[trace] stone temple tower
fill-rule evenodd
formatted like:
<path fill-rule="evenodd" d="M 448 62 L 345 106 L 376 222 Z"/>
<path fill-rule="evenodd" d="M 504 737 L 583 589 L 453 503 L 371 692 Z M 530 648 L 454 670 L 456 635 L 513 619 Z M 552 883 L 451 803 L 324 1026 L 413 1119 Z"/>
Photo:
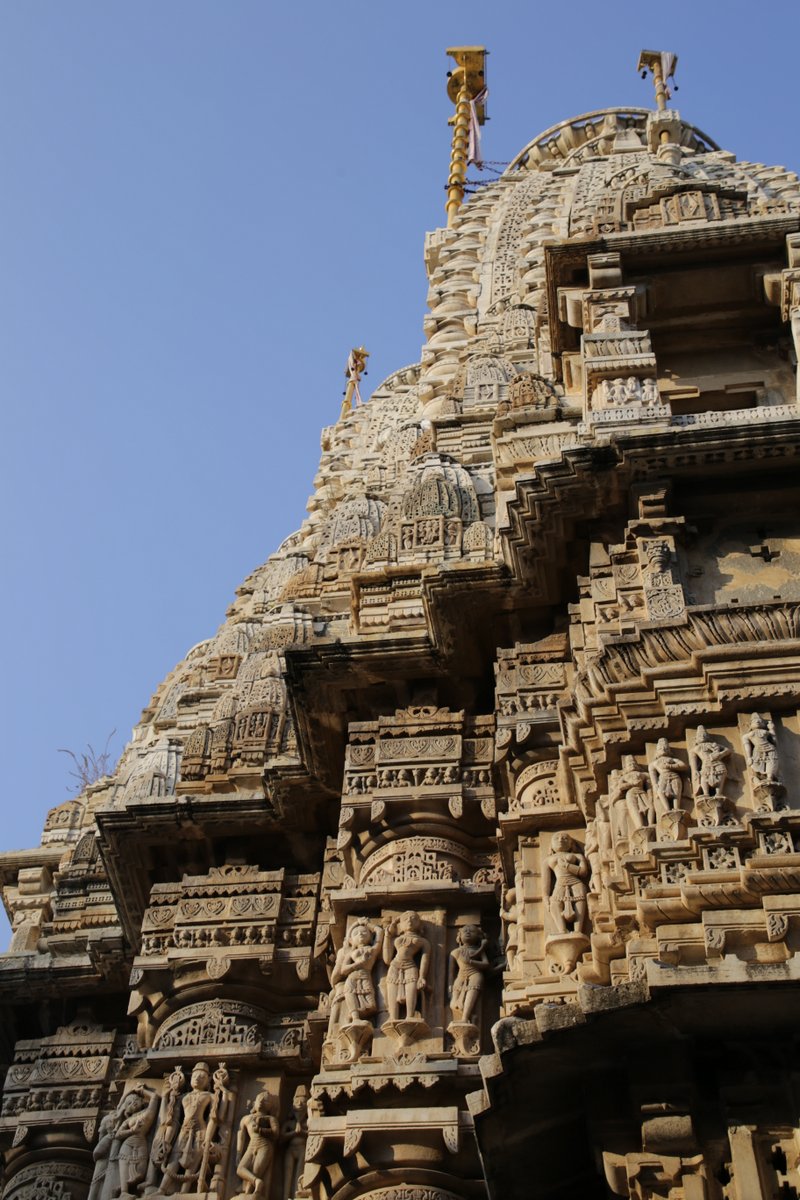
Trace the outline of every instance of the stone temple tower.
<path fill-rule="evenodd" d="M 138 1196 L 281 1200 L 790 1200 L 800 1194 L 800 487 L 800 184 L 787 170 L 740 162 L 665 105 L 663 83 L 656 110 L 610 109 L 563 121 L 527 144 L 501 177 L 462 205 L 458 172 L 476 89 L 458 86 L 448 225 L 425 239 L 430 292 L 421 362 L 398 370 L 322 434 L 322 458 L 308 517 L 241 586 L 220 630 L 189 653 L 155 692 L 115 773 L 49 813 L 39 847 L 0 855 L 0 873 L 14 938 L 0 965 L 5 1083 L 2 1102 L 3 1200 L 113 1200 Z"/>

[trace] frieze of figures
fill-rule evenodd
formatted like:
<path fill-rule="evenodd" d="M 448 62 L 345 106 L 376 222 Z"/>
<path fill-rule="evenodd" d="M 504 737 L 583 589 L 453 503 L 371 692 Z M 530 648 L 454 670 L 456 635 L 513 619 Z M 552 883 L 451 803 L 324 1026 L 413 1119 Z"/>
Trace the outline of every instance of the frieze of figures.
<path fill-rule="evenodd" d="M 308 1085 L 288 1082 L 282 1087 L 278 1078 L 243 1085 L 237 1073 L 231 1073 L 225 1061 L 201 1060 L 188 1067 L 177 1063 L 159 1079 L 148 1078 L 131 1084 L 102 1119 L 94 1145 L 94 1170 L 87 1200 L 124 1200 L 143 1195 L 164 1197 L 178 1194 L 232 1200 L 247 1196 L 275 1196 L 288 1200 L 306 1195 L 302 1180 L 308 1119 Z"/>
<path fill-rule="evenodd" d="M 350 925 L 332 968 L 328 1031 L 323 1049 L 323 1064 L 332 1067 L 365 1059 L 379 1061 L 387 1056 L 393 1061 L 412 1045 L 417 1052 L 444 1046 L 444 1033 L 449 1034 L 453 1053 L 461 1057 L 479 1055 L 481 1040 L 481 1001 L 487 978 L 499 973 L 498 948 L 477 922 L 445 926 L 440 915 L 432 922 L 413 910 L 376 918 L 357 917 Z M 380 1034 L 380 1049 L 374 1042 Z"/>

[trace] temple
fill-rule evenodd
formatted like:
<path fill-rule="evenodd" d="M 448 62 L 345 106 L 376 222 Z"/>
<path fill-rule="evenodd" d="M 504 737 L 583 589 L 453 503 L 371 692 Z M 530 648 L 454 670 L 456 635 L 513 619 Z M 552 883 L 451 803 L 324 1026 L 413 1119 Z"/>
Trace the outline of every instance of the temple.
<path fill-rule="evenodd" d="M 668 107 L 671 55 L 642 54 L 656 86 L 656 108 L 612 108 L 566 120 L 529 141 L 500 177 L 470 195 L 465 168 L 484 113 L 482 48 L 457 48 L 449 93 L 456 106 L 446 225 L 425 237 L 429 292 L 421 361 L 398 369 L 361 404 L 362 346 L 348 360 L 347 404 L 322 437 L 322 456 L 306 519 L 240 587 L 221 627 L 182 661 L 153 694 L 114 773 L 49 812 L 39 847 L 0 854 L 0 880 L 14 935 L 1 961 L 3 1200 L 127 1200 L 137 1196 L 277 1200 L 795 1200 L 800 1194 L 800 1088 L 796 1050 L 800 977 L 800 183 L 787 169 L 742 162 Z"/>

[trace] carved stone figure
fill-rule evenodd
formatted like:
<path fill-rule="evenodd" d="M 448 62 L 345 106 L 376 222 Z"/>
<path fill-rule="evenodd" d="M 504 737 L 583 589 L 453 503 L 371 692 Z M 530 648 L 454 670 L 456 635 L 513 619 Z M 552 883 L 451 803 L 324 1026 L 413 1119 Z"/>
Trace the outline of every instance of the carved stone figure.
<path fill-rule="evenodd" d="M 657 744 L 657 752 L 650 764 L 650 777 L 657 807 L 661 813 L 675 810 L 680 807 L 680 803 L 683 792 L 683 781 L 680 774 L 687 770 L 686 765 L 680 760 L 671 755 L 668 738 L 660 738 Z"/>
<path fill-rule="evenodd" d="M 348 1018 L 355 1020 L 374 1015 L 377 1010 L 376 994 L 372 973 L 383 943 L 383 929 L 375 929 L 364 919 L 358 919 L 349 930 L 346 944 L 338 951 L 331 979 L 334 986 L 339 988 L 339 993 L 332 1005 L 332 1024 L 338 1023 L 339 1009 L 343 1003 Z"/>
<path fill-rule="evenodd" d="M 658 404 L 660 399 L 657 381 L 652 378 L 646 378 L 642 384 L 642 400 L 645 405 L 649 406 Z"/>
<path fill-rule="evenodd" d="M 284 1144 L 283 1173 L 283 1200 L 293 1200 L 298 1190 L 303 1169 L 308 1132 L 308 1088 L 303 1084 L 296 1088 L 293 1099 L 291 1113 L 281 1128 L 281 1139 Z"/>
<path fill-rule="evenodd" d="M 116 1137 L 116 1130 L 119 1119 L 119 1112 L 115 1111 L 106 1115 L 100 1123 L 97 1141 L 93 1151 L 94 1171 L 87 1200 L 104 1200 L 118 1189 L 119 1181 L 118 1167 L 111 1168 L 111 1155 Z"/>
<path fill-rule="evenodd" d="M 378 1011 L 373 972 L 383 941 L 383 930 L 372 926 L 365 918 L 359 918 L 351 927 L 344 944 L 337 954 L 331 974 L 333 989 L 330 1002 L 329 1030 L 325 1045 L 327 1058 L 337 1055 L 347 1061 L 356 1061 L 370 1042 L 373 1032 L 371 1017 Z"/>
<path fill-rule="evenodd" d="M 237 1159 L 236 1176 L 244 1182 L 244 1188 L 239 1195 L 264 1197 L 267 1193 L 270 1169 L 273 1161 L 275 1145 L 278 1135 L 278 1122 L 273 1114 L 275 1102 L 269 1092 L 262 1090 L 254 1100 L 249 1114 L 242 1118 L 237 1137 Z"/>
<path fill-rule="evenodd" d="M 727 766 L 725 762 L 731 752 L 710 736 L 703 725 L 699 725 L 696 731 L 694 744 L 692 750 L 692 764 L 697 796 L 722 799 L 727 778 Z"/>
<path fill-rule="evenodd" d="M 621 769 L 612 775 L 610 801 L 614 812 L 617 836 L 622 837 L 633 834 L 636 830 L 655 825 L 655 809 L 647 773 L 639 767 L 633 756 L 623 756 Z"/>
<path fill-rule="evenodd" d="M 504 940 L 506 957 L 506 965 L 509 972 L 514 972 L 519 947 L 518 936 L 517 888 L 513 887 L 505 890 L 503 901 L 503 907 L 501 911 L 501 918 L 505 932 Z"/>
<path fill-rule="evenodd" d="M 774 722 L 770 719 L 766 719 L 757 713 L 751 715 L 750 727 L 741 739 L 747 763 L 755 784 L 769 784 L 774 785 L 782 783 Z"/>
<path fill-rule="evenodd" d="M 723 811 L 727 803 L 725 788 L 727 777 L 727 765 L 725 760 L 729 757 L 730 751 L 709 735 L 703 725 L 697 727 L 694 744 L 690 753 L 690 765 L 699 823 L 705 826 L 719 825 L 723 820 Z"/>
<path fill-rule="evenodd" d="M 137 1185 L 144 1180 L 148 1164 L 148 1135 L 155 1121 L 158 1107 L 158 1095 L 139 1085 L 124 1097 L 119 1109 L 120 1117 L 116 1125 L 116 1137 L 119 1141 L 118 1162 L 121 1200 L 128 1200 L 138 1193 Z"/>
<path fill-rule="evenodd" d="M 655 540 L 647 543 L 645 549 L 648 565 L 651 571 L 658 575 L 663 574 L 669 566 L 671 554 L 670 548 L 668 543 L 662 540 Z"/>
<path fill-rule="evenodd" d="M 208 1172 L 218 1155 L 218 1147 L 215 1143 L 215 1137 L 221 1122 L 227 1115 L 225 1108 L 230 1095 L 226 1090 L 227 1072 L 222 1063 L 214 1075 L 214 1091 L 210 1090 L 211 1074 L 207 1063 L 201 1062 L 195 1065 L 190 1078 L 190 1091 L 181 1099 L 181 1123 L 171 1158 L 164 1173 L 162 1190 L 169 1195 L 179 1187 L 184 1192 L 203 1189 L 208 1181 Z"/>
<path fill-rule="evenodd" d="M 488 941 L 480 927 L 476 925 L 465 925 L 459 931 L 457 938 L 457 946 L 451 953 L 451 987 L 450 1000 L 452 1012 L 457 1021 L 471 1022 L 484 985 L 485 974 L 492 968 L 485 952 Z"/>
<path fill-rule="evenodd" d="M 584 932 L 587 914 L 587 880 L 589 869 L 586 858 L 569 834 L 559 833 L 554 836 L 551 845 L 551 853 L 546 860 L 545 895 L 547 899 L 550 918 L 557 933 Z"/>
<path fill-rule="evenodd" d="M 600 850 L 596 819 L 590 819 L 587 823 L 586 829 L 585 852 L 589 867 L 590 891 L 596 893 L 600 891 L 601 885 L 601 861 Z"/>
<path fill-rule="evenodd" d="M 180 1122 L 180 1097 L 186 1082 L 183 1069 L 179 1065 L 166 1078 L 166 1085 L 162 1094 L 157 1126 L 150 1154 L 150 1162 L 146 1182 L 148 1186 L 156 1184 L 160 1176 L 166 1169 Z"/>
<path fill-rule="evenodd" d="M 422 934 L 422 922 L 416 911 L 406 911 L 399 919 L 391 921 L 387 927 L 383 948 L 383 957 L 389 968 L 386 978 L 387 1004 L 390 1021 L 398 1021 L 400 1014 L 400 1005 L 404 1006 L 406 1019 L 412 1019 L 418 1016 L 418 1000 L 427 987 L 427 974 L 431 953 L 430 941 Z"/>

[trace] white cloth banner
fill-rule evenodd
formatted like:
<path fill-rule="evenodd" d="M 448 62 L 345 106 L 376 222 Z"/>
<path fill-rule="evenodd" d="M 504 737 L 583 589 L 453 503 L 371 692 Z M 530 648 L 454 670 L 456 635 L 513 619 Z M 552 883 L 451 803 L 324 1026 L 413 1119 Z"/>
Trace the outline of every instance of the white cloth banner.
<path fill-rule="evenodd" d="M 662 52 L 660 56 L 661 58 L 661 65 L 666 97 L 671 100 L 672 93 L 668 85 L 668 80 L 672 77 L 673 79 L 676 65 L 676 55 L 668 52 Z"/>
<path fill-rule="evenodd" d="M 479 169 L 483 169 L 483 161 L 481 151 L 481 141 L 480 124 L 477 112 L 477 105 L 484 103 L 488 95 L 488 90 L 485 86 L 469 103 L 470 107 L 469 139 L 468 146 L 468 164 L 472 163 Z"/>
<path fill-rule="evenodd" d="M 358 368 L 354 352 L 352 350 L 348 356 L 346 371 L 347 377 L 353 384 L 353 397 L 357 406 L 363 403 L 360 393 Z"/>

